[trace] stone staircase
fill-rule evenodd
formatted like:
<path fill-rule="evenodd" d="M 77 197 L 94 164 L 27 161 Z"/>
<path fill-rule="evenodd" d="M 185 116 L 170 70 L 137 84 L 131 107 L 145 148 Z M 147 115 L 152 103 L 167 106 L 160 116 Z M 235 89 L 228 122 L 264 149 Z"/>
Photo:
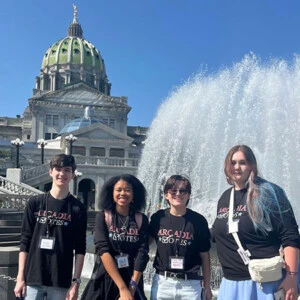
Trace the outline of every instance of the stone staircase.
<path fill-rule="evenodd" d="M 24 209 L 28 200 L 30 196 L 43 193 L 43 192 L 35 189 L 25 184 L 21 183 L 17 183 L 6 178 L 0 176 L 0 247 L 4 247 L 19 246 L 20 236 L 21 231 L 22 219 L 24 213 Z"/>
<path fill-rule="evenodd" d="M 19 246 L 19 244 L 21 233 L 22 218 L 25 211 L 21 211 L 13 209 L 0 209 L 0 247 L 4 247 Z"/>

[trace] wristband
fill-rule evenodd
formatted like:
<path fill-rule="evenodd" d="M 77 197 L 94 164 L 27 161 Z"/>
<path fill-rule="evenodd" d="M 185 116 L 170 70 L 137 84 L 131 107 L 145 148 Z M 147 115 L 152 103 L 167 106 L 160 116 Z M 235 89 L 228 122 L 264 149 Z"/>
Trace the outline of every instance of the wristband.
<path fill-rule="evenodd" d="M 130 283 L 130 285 L 136 289 L 137 287 L 137 283 L 133 280 L 131 280 Z"/>
<path fill-rule="evenodd" d="M 289 275 L 296 275 L 299 273 L 297 272 L 289 271 L 285 272 Z"/>

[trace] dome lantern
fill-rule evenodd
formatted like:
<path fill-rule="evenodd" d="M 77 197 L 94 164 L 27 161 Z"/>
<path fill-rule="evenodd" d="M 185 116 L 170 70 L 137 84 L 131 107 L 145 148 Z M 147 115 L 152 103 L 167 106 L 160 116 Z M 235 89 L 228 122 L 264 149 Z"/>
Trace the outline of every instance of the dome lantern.
<path fill-rule="evenodd" d="M 83 36 L 83 31 L 81 25 L 78 23 L 77 16 L 78 13 L 77 6 L 73 4 L 74 13 L 73 14 L 73 21 L 70 25 L 68 29 L 68 36 L 73 37 L 77 37 L 82 38 Z"/>

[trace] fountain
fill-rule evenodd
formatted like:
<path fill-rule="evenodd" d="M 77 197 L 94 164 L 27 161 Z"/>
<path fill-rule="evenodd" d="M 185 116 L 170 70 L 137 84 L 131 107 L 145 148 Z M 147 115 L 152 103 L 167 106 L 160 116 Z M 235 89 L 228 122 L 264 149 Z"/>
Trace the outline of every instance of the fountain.
<path fill-rule="evenodd" d="M 252 148 L 258 160 L 259 172 L 263 177 L 279 185 L 284 188 L 294 208 L 298 223 L 300 223 L 300 210 L 296 202 L 300 197 L 300 172 L 300 57 L 296 56 L 290 65 L 285 60 L 273 59 L 267 63 L 263 63 L 254 54 L 250 53 L 241 61 L 212 75 L 207 75 L 203 72 L 193 77 L 172 93 L 160 107 L 156 116 L 151 125 L 139 168 L 138 177 L 144 184 L 148 192 L 148 205 L 147 210 L 150 215 L 160 207 L 164 208 L 166 204 L 162 199 L 162 187 L 169 176 L 173 174 L 187 175 L 190 179 L 192 184 L 192 196 L 189 206 L 206 217 L 211 226 L 216 213 L 217 200 L 224 190 L 228 188 L 223 170 L 225 157 L 229 149 L 236 144 L 246 144 Z"/>
<path fill-rule="evenodd" d="M 144 184 L 148 192 L 147 211 L 149 216 L 159 208 L 167 207 L 163 197 L 162 189 L 169 175 L 180 174 L 188 176 L 192 184 L 192 195 L 189 207 L 203 214 L 211 226 L 216 215 L 217 201 L 224 190 L 228 188 L 223 170 L 225 157 L 229 149 L 236 144 L 246 144 L 252 148 L 258 161 L 259 172 L 262 176 L 284 188 L 293 206 L 298 223 L 300 224 L 300 206 L 295 204 L 300 197 L 300 178 L 298 174 L 300 167 L 300 57 L 296 56 L 291 64 L 279 59 L 272 59 L 267 63 L 263 63 L 251 52 L 242 61 L 235 64 L 230 68 L 225 68 L 214 74 L 199 73 L 184 84 L 171 93 L 170 97 L 162 104 L 149 130 L 138 173 L 138 177 Z M 145 275 L 146 288 L 150 288 L 153 270 L 149 263 Z M 219 268 L 212 269 L 212 278 L 219 283 L 221 278 Z M 94 262 L 90 262 L 90 269 Z"/>

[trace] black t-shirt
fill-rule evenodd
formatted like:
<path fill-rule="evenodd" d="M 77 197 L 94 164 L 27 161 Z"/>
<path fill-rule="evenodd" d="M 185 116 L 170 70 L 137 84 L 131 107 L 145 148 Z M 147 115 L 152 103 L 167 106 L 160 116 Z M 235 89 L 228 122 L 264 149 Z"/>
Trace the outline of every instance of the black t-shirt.
<path fill-rule="evenodd" d="M 129 254 L 129 259 L 130 269 L 143 272 L 145 269 L 149 259 L 148 252 L 149 252 L 148 219 L 146 215 L 142 214 L 142 223 L 141 228 L 138 228 L 135 217 L 135 213 L 130 213 L 128 223 L 126 230 L 122 230 L 121 227 L 126 220 L 127 219 L 116 213 L 112 213 L 112 222 L 107 228 L 104 211 L 101 211 L 96 214 L 94 238 L 96 254 L 101 256 L 104 253 L 109 252 L 114 257 L 122 253 Z M 102 265 L 104 273 L 105 271 L 104 266 Z"/>
<path fill-rule="evenodd" d="M 189 209 L 184 216 L 174 216 L 170 214 L 170 209 L 163 210 L 160 210 L 152 215 L 149 228 L 150 236 L 155 238 L 157 246 L 157 250 L 154 262 L 154 268 L 158 271 L 169 271 L 181 273 L 182 272 L 189 273 L 198 271 L 201 265 L 200 252 L 208 252 L 210 248 L 210 234 L 207 221 L 202 215 Z M 170 256 L 176 256 L 176 248 L 178 251 L 178 256 L 184 257 L 184 270 L 171 269 L 169 265 L 169 260 Z"/>
<path fill-rule="evenodd" d="M 25 273 L 25 280 L 27 285 L 42 285 L 65 288 L 69 288 L 71 284 L 74 253 L 85 255 L 86 243 L 86 237 L 87 215 L 84 205 L 78 200 L 70 194 L 64 199 L 59 200 L 52 197 L 49 192 L 30 198 L 26 207 L 23 219 L 22 234 L 20 244 L 20 251 L 29 253 L 26 260 Z M 55 238 L 54 250 L 39 249 L 40 240 L 42 236 L 46 236 L 47 225 L 48 223 L 49 236 Z"/>
<path fill-rule="evenodd" d="M 299 248 L 300 244 L 300 239 L 298 229 L 291 206 L 285 197 L 284 202 L 290 207 L 283 212 L 281 217 L 277 210 L 270 214 L 273 229 L 265 235 L 254 227 L 247 210 L 247 189 L 234 191 L 234 219 L 239 219 L 238 230 L 238 235 L 244 249 L 250 251 L 251 255 L 250 259 L 263 258 L 270 258 L 279 255 L 280 244 L 284 247 L 289 246 Z M 228 217 L 231 188 L 224 192 L 219 200 L 217 210 L 217 216 L 212 229 L 213 237 L 216 243 L 218 256 L 226 279 L 238 281 L 239 280 L 247 280 L 251 278 L 248 270 L 248 266 L 244 264 L 240 256 L 237 252 L 238 247 L 232 235 L 228 233 Z M 276 186 L 276 190 L 280 192 L 280 188 Z"/>

